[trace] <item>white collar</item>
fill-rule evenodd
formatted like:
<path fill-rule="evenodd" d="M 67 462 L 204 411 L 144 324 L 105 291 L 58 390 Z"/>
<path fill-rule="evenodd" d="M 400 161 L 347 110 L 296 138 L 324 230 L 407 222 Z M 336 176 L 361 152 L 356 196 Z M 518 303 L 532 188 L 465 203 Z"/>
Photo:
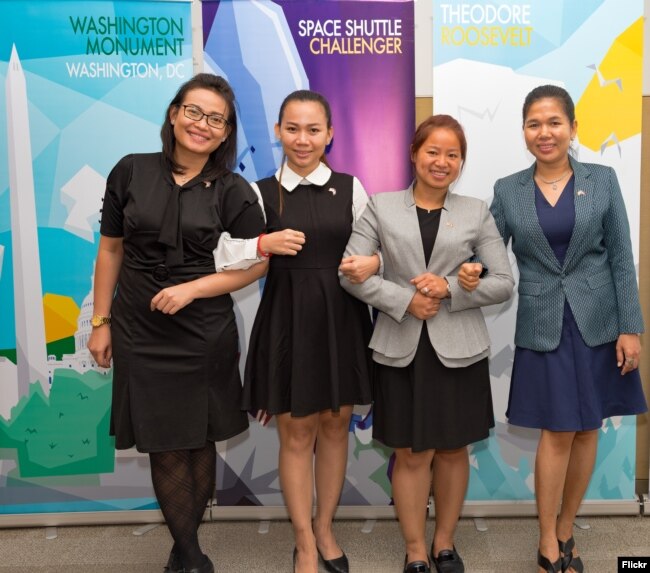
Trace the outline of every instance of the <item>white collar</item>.
<path fill-rule="evenodd" d="M 306 185 L 313 184 L 319 186 L 323 186 L 329 181 L 332 171 L 324 163 L 320 162 L 316 169 L 304 177 L 296 173 L 285 163 L 282 172 L 282 185 L 288 192 L 292 192 L 299 185 Z M 275 178 L 279 180 L 280 176 L 280 168 L 275 172 Z"/>

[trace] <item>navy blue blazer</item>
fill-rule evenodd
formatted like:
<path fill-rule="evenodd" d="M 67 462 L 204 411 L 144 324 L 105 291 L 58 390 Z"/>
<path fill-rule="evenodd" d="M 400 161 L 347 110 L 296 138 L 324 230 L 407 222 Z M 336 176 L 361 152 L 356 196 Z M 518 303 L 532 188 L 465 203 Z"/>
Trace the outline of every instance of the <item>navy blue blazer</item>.
<path fill-rule="evenodd" d="M 565 299 L 568 302 L 585 343 L 594 346 L 613 341 L 622 333 L 641 333 L 644 329 L 627 217 L 624 202 L 615 172 L 611 167 L 595 164 L 581 163 L 570 157 L 575 179 L 574 190 L 575 224 L 564 263 L 560 265 L 538 221 L 535 204 L 534 179 L 534 164 L 527 169 L 498 180 L 495 184 L 491 211 L 506 245 L 511 240 L 520 275 L 518 289 L 519 298 L 516 323 L 515 342 L 517 346 L 538 351 L 552 351 L 560 344 Z"/>

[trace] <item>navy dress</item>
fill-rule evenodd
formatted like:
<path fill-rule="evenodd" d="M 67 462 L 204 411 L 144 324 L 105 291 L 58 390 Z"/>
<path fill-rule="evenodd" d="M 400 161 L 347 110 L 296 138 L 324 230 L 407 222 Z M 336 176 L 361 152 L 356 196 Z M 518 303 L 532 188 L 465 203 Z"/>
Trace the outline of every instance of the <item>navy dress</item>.
<path fill-rule="evenodd" d="M 593 347 L 587 346 L 580 333 L 569 304 L 565 301 L 561 339 L 558 347 L 549 353 L 516 347 L 507 413 L 509 423 L 520 426 L 558 431 L 584 431 L 600 428 L 603 419 L 613 416 L 639 414 L 647 411 L 638 369 L 621 376 L 616 357 L 616 341 Z M 572 236 L 575 219 L 574 194 L 574 177 L 567 184 L 555 206 L 551 206 L 535 185 L 535 202 L 539 223 L 561 266 Z"/>

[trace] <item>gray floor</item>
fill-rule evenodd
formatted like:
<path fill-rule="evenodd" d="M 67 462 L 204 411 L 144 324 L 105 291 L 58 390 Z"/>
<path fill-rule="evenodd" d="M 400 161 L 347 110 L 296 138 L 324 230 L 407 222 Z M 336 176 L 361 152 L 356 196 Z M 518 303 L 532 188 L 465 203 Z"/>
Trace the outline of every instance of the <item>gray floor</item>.
<path fill-rule="evenodd" d="M 39 573 L 79 572 L 84 573 L 161 573 L 171 545 L 170 537 L 165 527 L 161 526 L 139 536 L 133 534 L 137 526 L 115 526 L 58 527 L 56 539 L 46 539 L 44 528 L 16 529 L 0 529 L 0 572 Z M 218 572 L 290 572 L 293 545 L 288 521 L 271 521 L 268 533 L 260 534 L 258 521 L 216 521 L 203 524 L 200 535 L 203 548 L 213 561 Z M 534 561 L 537 537 L 536 521 L 532 518 L 494 518 L 486 520 L 488 528 L 485 532 L 478 532 L 472 519 L 461 519 L 456 539 L 457 548 L 465 560 L 467 573 L 487 573 L 498 572 L 537 573 Z M 617 573 L 617 556 L 650 556 L 650 517 L 589 517 L 584 519 L 589 529 L 576 529 L 575 537 L 584 559 L 586 573 Z M 363 520 L 336 521 L 335 528 L 339 540 L 349 556 L 353 573 L 400 573 L 403 563 L 403 548 L 397 523 L 393 520 L 378 520 L 370 533 L 362 533 Z M 433 529 L 433 520 L 428 523 L 429 536 Z"/>

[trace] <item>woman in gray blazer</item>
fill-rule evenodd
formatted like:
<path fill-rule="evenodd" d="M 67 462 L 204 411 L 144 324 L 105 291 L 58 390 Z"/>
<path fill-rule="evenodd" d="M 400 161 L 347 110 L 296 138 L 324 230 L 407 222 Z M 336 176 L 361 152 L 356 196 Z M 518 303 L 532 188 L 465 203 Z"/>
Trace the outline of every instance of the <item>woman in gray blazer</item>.
<path fill-rule="evenodd" d="M 478 199 L 456 195 L 448 190 L 459 175 L 466 156 L 466 140 L 461 126 L 451 116 L 437 115 L 426 119 L 417 129 L 410 149 L 416 181 L 405 191 L 372 195 L 366 210 L 354 228 L 345 255 L 372 255 L 380 247 L 384 265 L 383 276 L 375 275 L 359 284 L 346 279 L 347 259 L 343 258 L 341 284 L 345 289 L 380 311 L 370 345 L 376 366 L 373 418 L 373 437 L 396 450 L 392 478 L 393 496 L 406 548 L 405 573 L 428 572 L 430 567 L 425 540 L 425 513 L 432 477 L 431 468 L 434 461 L 433 484 L 436 513 L 436 527 L 430 554 L 437 571 L 448 573 L 463 573 L 464 565 L 454 546 L 453 537 L 467 487 L 469 468 L 467 444 L 486 438 L 494 424 L 488 365 L 489 337 L 480 307 L 505 301 L 510 297 L 514 283 L 506 251 L 487 205 Z M 475 291 L 468 294 L 455 280 L 460 266 L 475 254 L 490 270 Z"/>
<path fill-rule="evenodd" d="M 515 341 L 516 347 L 507 415 L 511 424 L 542 429 L 535 465 L 535 489 L 540 529 L 538 560 L 540 571 L 581 573 L 584 565 L 576 554 L 572 531 L 573 522 L 591 477 L 597 449 L 598 431 L 604 418 L 616 415 L 637 414 L 647 410 L 638 373 L 640 349 L 639 335 L 643 329 L 629 229 L 624 203 L 614 170 L 606 166 L 576 162 L 568 153 L 577 129 L 574 105 L 567 91 L 554 85 L 536 87 L 526 98 L 523 109 L 523 129 L 527 147 L 537 160 L 530 168 L 496 181 L 491 211 L 506 244 L 511 240 L 520 275 Z M 470 288 L 478 281 L 460 275 L 461 282 Z"/>

